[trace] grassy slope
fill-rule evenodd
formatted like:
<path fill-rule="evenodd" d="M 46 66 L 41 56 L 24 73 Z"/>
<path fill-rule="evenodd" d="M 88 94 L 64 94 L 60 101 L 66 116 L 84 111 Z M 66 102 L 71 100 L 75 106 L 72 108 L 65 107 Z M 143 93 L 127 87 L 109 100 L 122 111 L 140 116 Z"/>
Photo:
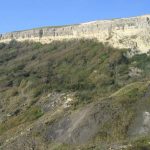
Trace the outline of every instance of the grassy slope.
<path fill-rule="evenodd" d="M 116 140 L 120 140 L 126 138 L 126 127 L 128 126 L 134 115 L 132 109 L 137 100 L 142 97 L 145 92 L 147 87 L 146 84 L 150 77 L 150 57 L 145 54 L 137 55 L 130 59 L 126 57 L 126 50 L 122 49 L 122 50 L 115 49 L 92 40 L 72 40 L 74 41 L 54 42 L 50 44 L 43 45 L 39 43 L 33 43 L 29 42 L 19 43 L 13 41 L 9 44 L 0 44 L 0 103 L 2 114 L 7 115 L 13 113 L 13 117 L 7 118 L 0 124 L 0 133 L 1 135 L 12 128 L 24 123 L 28 123 L 32 122 L 44 114 L 39 106 L 35 104 L 44 96 L 51 92 L 55 91 L 59 93 L 66 92 L 75 92 L 76 101 L 71 108 L 76 109 L 88 103 L 96 102 L 99 99 L 113 97 L 112 105 L 122 105 L 122 108 L 126 110 L 125 114 L 121 114 L 112 124 L 105 124 L 103 131 L 113 128 L 117 130 L 112 130 L 110 135 L 103 134 L 107 137 L 102 137 L 100 133 L 95 139 L 95 141 L 116 137 Z M 131 68 L 137 68 L 141 70 L 134 73 L 130 77 Z M 23 101 L 27 101 L 27 105 L 22 106 Z M 126 122 L 124 122 L 122 116 L 125 117 Z"/>

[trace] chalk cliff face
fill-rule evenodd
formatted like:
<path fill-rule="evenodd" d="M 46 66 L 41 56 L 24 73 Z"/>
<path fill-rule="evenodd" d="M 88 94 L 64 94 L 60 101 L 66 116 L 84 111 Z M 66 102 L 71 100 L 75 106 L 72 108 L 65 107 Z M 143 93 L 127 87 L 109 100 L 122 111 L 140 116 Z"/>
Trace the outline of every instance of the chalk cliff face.
<path fill-rule="evenodd" d="M 118 48 L 130 48 L 134 51 L 138 51 L 142 53 L 146 53 L 149 52 L 150 48 L 150 15 L 144 15 L 146 16 L 141 16 L 137 17 L 127 18 L 108 20 L 95 21 L 91 22 L 74 25 L 58 27 L 47 27 L 29 30 L 23 31 L 14 32 L 3 34 L 0 35 L 0 42 L 8 42 L 14 39 L 18 41 L 23 41 L 27 40 L 32 41 L 44 43 L 49 43 L 55 40 L 63 40 L 72 39 L 89 38 L 91 39 L 96 38 L 98 41 L 110 44 L 112 46 Z"/>

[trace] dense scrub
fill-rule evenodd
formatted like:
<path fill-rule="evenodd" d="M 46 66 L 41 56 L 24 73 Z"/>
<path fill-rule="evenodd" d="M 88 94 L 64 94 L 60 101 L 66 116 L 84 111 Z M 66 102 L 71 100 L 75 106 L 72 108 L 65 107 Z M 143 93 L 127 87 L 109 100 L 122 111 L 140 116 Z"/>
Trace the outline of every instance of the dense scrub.
<path fill-rule="evenodd" d="M 20 43 L 13 41 L 9 44 L 0 44 L 0 65 L 1 63 L 0 72 L 0 85 L 1 89 L 8 87 L 13 87 L 26 86 L 30 83 L 28 89 L 31 88 L 30 93 L 32 96 L 34 98 L 42 94 L 48 90 L 64 91 L 66 90 L 75 91 L 79 91 L 79 96 L 83 99 L 87 100 L 94 96 L 103 96 L 117 89 L 134 80 L 136 81 L 144 77 L 148 78 L 149 72 L 149 63 L 150 58 L 146 54 L 138 55 L 134 56 L 132 59 L 128 59 L 125 54 L 127 50 L 118 50 L 102 44 L 92 40 L 80 40 L 78 41 L 58 42 L 54 42 L 50 44 L 43 45 L 39 43 L 32 43 L 28 42 Z M 130 67 L 135 67 L 141 69 L 140 74 L 133 75 L 133 77 L 129 76 Z M 14 95 L 18 94 L 15 88 L 10 94 Z"/>

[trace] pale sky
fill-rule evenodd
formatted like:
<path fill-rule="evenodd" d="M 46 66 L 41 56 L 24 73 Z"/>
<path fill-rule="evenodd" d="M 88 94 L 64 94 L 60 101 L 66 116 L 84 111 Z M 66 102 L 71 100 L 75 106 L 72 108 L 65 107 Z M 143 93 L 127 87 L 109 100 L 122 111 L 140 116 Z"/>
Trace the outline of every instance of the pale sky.
<path fill-rule="evenodd" d="M 39 27 L 46 26 L 60 25 L 73 24 L 96 20 L 105 19 L 117 18 L 135 16 L 147 14 L 150 14 L 150 0 L 0 0 L 0 33 L 5 33 L 5 32 L 21 30 Z"/>

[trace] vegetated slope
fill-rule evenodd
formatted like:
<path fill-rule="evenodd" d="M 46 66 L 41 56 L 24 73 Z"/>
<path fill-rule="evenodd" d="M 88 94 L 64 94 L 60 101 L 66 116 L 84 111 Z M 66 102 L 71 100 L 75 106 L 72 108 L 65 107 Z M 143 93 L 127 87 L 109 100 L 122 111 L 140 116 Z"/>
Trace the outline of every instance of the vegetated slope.
<path fill-rule="evenodd" d="M 126 149 L 135 149 L 150 148 L 149 142 L 150 122 L 150 56 L 143 54 L 136 54 L 131 58 L 127 57 L 130 50 L 124 49 L 115 49 L 94 40 L 73 40 L 69 41 L 55 42 L 43 45 L 39 43 L 25 42 L 21 43 L 13 41 L 8 44 L 0 44 L 0 141 L 1 149 L 13 150 L 28 149 L 46 150 L 49 149 L 107 149 L 111 147 L 115 149 L 120 149 L 123 147 Z"/>

